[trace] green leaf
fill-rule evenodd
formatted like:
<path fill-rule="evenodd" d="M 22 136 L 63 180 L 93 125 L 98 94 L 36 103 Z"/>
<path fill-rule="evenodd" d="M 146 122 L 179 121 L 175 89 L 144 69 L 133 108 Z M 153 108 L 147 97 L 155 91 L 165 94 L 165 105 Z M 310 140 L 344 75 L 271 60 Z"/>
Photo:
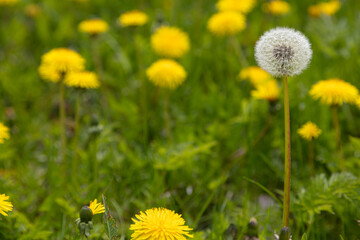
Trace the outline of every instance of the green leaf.
<path fill-rule="evenodd" d="M 105 213 L 103 214 L 104 224 L 106 231 L 107 236 L 112 240 L 114 239 L 118 239 L 118 232 L 115 219 L 111 216 L 109 209 L 106 203 L 106 199 L 104 195 L 102 195 L 104 208 L 105 208 Z"/>

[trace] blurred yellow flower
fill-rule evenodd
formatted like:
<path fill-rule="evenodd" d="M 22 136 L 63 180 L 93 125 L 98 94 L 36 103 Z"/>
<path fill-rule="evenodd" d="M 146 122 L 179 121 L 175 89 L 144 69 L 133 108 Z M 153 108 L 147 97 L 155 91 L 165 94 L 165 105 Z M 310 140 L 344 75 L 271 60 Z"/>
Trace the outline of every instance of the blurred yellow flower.
<path fill-rule="evenodd" d="M 308 9 L 308 13 L 313 17 L 318 17 L 322 14 L 328 15 L 332 16 L 333 15 L 340 9 L 341 5 L 340 1 L 336 0 L 333 0 L 329 2 L 324 2 L 314 5 L 310 6 Z"/>
<path fill-rule="evenodd" d="M 235 11 L 240 12 L 245 14 L 251 11 L 256 3 L 256 0 L 219 0 L 217 4 L 216 5 L 219 11 Z"/>
<path fill-rule="evenodd" d="M 25 10 L 25 14 L 30 17 L 34 18 L 40 15 L 42 11 L 42 10 L 39 5 L 35 4 L 28 4 L 27 6 L 26 4 Z"/>
<path fill-rule="evenodd" d="M 187 75 L 185 69 L 179 64 L 173 60 L 169 59 L 161 59 L 152 64 L 146 71 L 146 74 L 149 80 L 154 84 L 159 87 L 165 88 L 174 89 L 183 83 Z"/>
<path fill-rule="evenodd" d="M 234 35 L 239 32 L 246 28 L 246 20 L 244 15 L 240 13 L 232 11 L 223 11 L 212 15 L 207 24 L 207 27 L 209 31 L 215 35 L 222 36 L 230 35 Z"/>
<path fill-rule="evenodd" d="M 360 109 L 360 95 L 359 95 L 356 100 L 355 102 L 356 106 Z"/>
<path fill-rule="evenodd" d="M 7 212 L 11 211 L 13 210 L 13 206 L 11 202 L 7 201 L 9 200 L 9 196 L 7 196 L 4 194 L 0 194 L 0 214 L 5 215 L 3 216 L 8 216 Z"/>
<path fill-rule="evenodd" d="M 55 48 L 48 52 L 43 55 L 40 66 L 38 70 L 40 75 L 43 79 L 55 82 L 58 82 L 66 73 L 76 71 L 82 71 L 85 66 L 85 59 L 81 57 L 78 53 L 70 49 L 64 48 Z"/>
<path fill-rule="evenodd" d="M 329 79 L 320 81 L 312 86 L 309 93 L 314 99 L 320 99 L 322 103 L 330 105 L 341 105 L 345 102 L 346 103 L 355 103 L 356 100 L 359 93 L 357 88 L 349 83 L 346 82 L 340 79 Z"/>
<path fill-rule="evenodd" d="M 163 27 L 159 27 L 151 37 L 151 45 L 154 51 L 159 55 L 166 57 L 175 58 L 179 58 L 186 54 L 190 48 L 190 44 L 188 35 L 180 29 L 175 27 L 161 26 Z"/>
<path fill-rule="evenodd" d="M 125 27 L 130 26 L 141 26 L 147 23 L 148 21 L 148 17 L 145 13 L 138 10 L 134 10 L 123 13 L 118 19 L 118 23 L 123 26 Z"/>
<path fill-rule="evenodd" d="M 314 139 L 318 138 L 322 131 L 313 123 L 309 121 L 310 122 L 305 123 L 302 127 L 298 129 L 297 133 L 303 138 L 306 140 L 310 141 Z"/>
<path fill-rule="evenodd" d="M 92 19 L 88 20 L 81 21 L 78 27 L 79 31 L 82 32 L 94 35 L 99 34 L 106 32 L 109 28 L 109 25 L 104 20 L 100 19 Z"/>
<path fill-rule="evenodd" d="M 239 75 L 240 79 L 245 80 L 250 80 L 250 81 L 255 87 L 268 81 L 271 79 L 273 79 L 271 75 L 259 67 L 257 66 L 251 66 L 241 70 Z"/>
<path fill-rule="evenodd" d="M 91 210 L 93 215 L 99 214 L 100 213 L 104 213 L 105 211 L 105 209 L 102 203 L 101 202 L 99 203 L 98 204 L 97 199 L 94 199 L 94 201 L 90 201 L 90 203 L 89 207 Z"/>
<path fill-rule="evenodd" d="M 251 92 L 251 95 L 255 98 L 259 99 L 263 99 L 272 102 L 270 101 L 275 101 L 279 98 L 280 92 L 277 82 L 275 79 L 273 79 L 261 84 L 256 86 L 256 89 Z"/>
<path fill-rule="evenodd" d="M 272 1 L 264 4 L 264 10 L 267 12 L 269 12 L 274 15 L 283 15 L 289 12 L 290 10 L 290 5 L 286 1 L 278 0 L 274 0 Z"/>
<path fill-rule="evenodd" d="M 5 142 L 3 141 L 6 140 L 10 138 L 9 128 L 4 125 L 4 124 L 0 122 L 0 144 Z"/>
<path fill-rule="evenodd" d="M 185 240 L 188 238 L 193 238 L 193 235 L 189 233 L 192 229 L 185 225 L 185 220 L 181 216 L 173 211 L 163 208 L 153 208 L 135 215 L 135 218 L 132 218 L 134 224 L 131 224 L 130 229 L 135 232 L 131 235 L 131 240 L 145 240 L 149 239 L 154 240 L 165 240 L 169 239 L 174 240 Z"/>
<path fill-rule="evenodd" d="M 82 72 L 72 72 L 66 75 L 65 79 L 64 80 L 64 84 L 70 87 L 87 88 L 87 89 L 92 88 L 98 88 L 100 85 L 100 83 L 96 74 L 92 72 L 84 71 L 80 71 Z"/>
<path fill-rule="evenodd" d="M 0 0 L 0 6 L 3 6 L 10 5 L 14 4 L 18 2 L 18 0 Z"/>

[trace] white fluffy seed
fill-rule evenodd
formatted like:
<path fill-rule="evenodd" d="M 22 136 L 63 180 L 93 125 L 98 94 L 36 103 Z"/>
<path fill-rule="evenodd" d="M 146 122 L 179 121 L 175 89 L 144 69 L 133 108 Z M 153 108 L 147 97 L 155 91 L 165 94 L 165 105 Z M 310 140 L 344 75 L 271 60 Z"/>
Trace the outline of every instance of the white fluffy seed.
<path fill-rule="evenodd" d="M 312 56 L 311 46 L 307 38 L 300 32 L 290 28 L 278 27 L 276 28 L 265 32 L 257 42 L 255 48 L 255 57 L 258 64 L 261 68 L 276 77 L 299 75 L 308 65 Z"/>

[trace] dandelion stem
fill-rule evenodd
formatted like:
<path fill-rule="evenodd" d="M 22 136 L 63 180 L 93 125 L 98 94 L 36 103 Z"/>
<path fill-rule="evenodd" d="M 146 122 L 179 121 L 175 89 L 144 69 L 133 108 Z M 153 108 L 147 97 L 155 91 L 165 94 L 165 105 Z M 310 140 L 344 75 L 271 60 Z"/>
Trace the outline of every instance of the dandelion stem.
<path fill-rule="evenodd" d="M 345 169 L 345 165 L 343 157 L 341 142 L 341 133 L 338 116 L 338 107 L 336 106 L 332 106 L 333 122 L 336 134 L 336 138 L 338 151 L 339 159 L 339 167 L 343 172 Z"/>
<path fill-rule="evenodd" d="M 165 130 L 165 134 L 166 138 L 171 139 L 171 128 L 170 121 L 169 106 L 169 94 L 167 89 L 164 89 L 164 112 Z"/>
<path fill-rule="evenodd" d="M 65 113 L 65 87 L 62 79 L 59 84 L 60 84 L 59 89 L 60 87 L 60 94 L 59 111 L 61 130 L 61 148 L 60 153 L 61 161 L 63 165 L 63 175 L 65 179 L 67 175 L 67 163 L 65 158 L 66 152 L 66 137 L 65 130 L 66 132 L 65 121 L 66 116 Z"/>
<path fill-rule="evenodd" d="M 147 83 L 144 74 L 142 61 L 141 50 L 141 46 L 142 46 L 139 40 L 140 35 L 137 35 L 135 31 L 135 33 L 134 38 L 136 58 L 138 65 L 138 74 L 140 81 L 141 84 L 139 93 L 140 99 L 140 105 L 142 117 L 141 119 L 142 123 L 143 133 L 144 144 L 146 147 L 148 140 L 148 119 L 147 114 L 148 116 L 147 105 L 147 100 L 146 102 L 147 96 Z"/>
<path fill-rule="evenodd" d="M 237 42 L 236 36 L 231 36 L 230 39 L 230 41 L 234 49 L 235 53 L 236 53 L 243 68 L 248 66 L 248 64 L 245 56 L 238 41 Z"/>
<path fill-rule="evenodd" d="M 79 126 L 80 114 L 80 101 L 81 97 L 80 92 L 78 92 L 76 97 L 75 114 L 75 121 L 74 132 L 73 149 L 74 153 L 73 151 L 72 171 L 72 177 L 75 179 L 78 174 L 77 175 L 78 167 L 78 144 L 79 130 L 80 124 Z"/>
<path fill-rule="evenodd" d="M 99 36 L 96 35 L 92 36 L 92 50 L 93 60 L 98 76 L 100 81 L 103 81 L 103 68 L 100 56 L 98 42 L 98 37 Z"/>
<path fill-rule="evenodd" d="M 313 176 L 315 175 L 314 164 L 314 140 L 312 139 L 309 143 L 309 151 L 308 149 L 309 153 L 308 153 L 309 155 L 309 162 L 311 174 Z"/>
<path fill-rule="evenodd" d="M 290 128 L 290 119 L 289 100 L 289 96 L 287 80 L 287 76 L 285 74 L 283 78 L 284 98 L 284 115 L 285 137 L 285 164 L 284 187 L 284 193 L 283 216 L 283 226 L 288 227 L 289 225 L 289 218 L 290 198 L 290 189 L 291 167 L 291 151 Z"/>

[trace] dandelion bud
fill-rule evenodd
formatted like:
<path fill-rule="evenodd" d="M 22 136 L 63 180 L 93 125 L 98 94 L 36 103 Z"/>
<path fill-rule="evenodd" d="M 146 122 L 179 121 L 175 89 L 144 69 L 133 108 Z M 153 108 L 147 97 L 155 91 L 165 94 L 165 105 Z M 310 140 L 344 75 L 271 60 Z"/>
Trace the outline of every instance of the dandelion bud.
<path fill-rule="evenodd" d="M 249 222 L 247 226 L 247 231 L 246 236 L 250 237 L 248 238 L 258 237 L 258 224 L 257 220 L 253 217 L 252 217 Z"/>
<path fill-rule="evenodd" d="M 84 206 L 80 211 L 80 219 L 82 223 L 87 223 L 92 220 L 93 214 L 92 210 L 87 206 Z"/>
<path fill-rule="evenodd" d="M 308 65 L 312 56 L 312 52 L 310 44 L 308 40 L 301 32 L 288 28 L 278 27 L 267 32 L 260 38 L 256 44 L 255 51 L 255 58 L 260 67 L 275 77 L 299 75 Z"/>

